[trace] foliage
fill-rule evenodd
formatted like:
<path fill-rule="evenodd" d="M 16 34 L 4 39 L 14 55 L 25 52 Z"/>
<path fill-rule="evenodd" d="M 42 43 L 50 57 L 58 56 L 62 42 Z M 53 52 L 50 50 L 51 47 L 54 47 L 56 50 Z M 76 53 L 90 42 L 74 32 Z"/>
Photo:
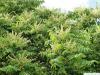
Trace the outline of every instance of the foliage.
<path fill-rule="evenodd" d="M 44 1 L 40 0 L 0 0 L 0 75 L 83 75 L 84 72 L 100 72 L 100 24 L 96 22 L 99 17 L 100 19 L 100 10 L 99 8 L 93 9 L 81 8 L 77 8 L 72 12 L 64 13 L 58 10 L 50 10 L 43 7 L 39 7 L 39 5 Z"/>

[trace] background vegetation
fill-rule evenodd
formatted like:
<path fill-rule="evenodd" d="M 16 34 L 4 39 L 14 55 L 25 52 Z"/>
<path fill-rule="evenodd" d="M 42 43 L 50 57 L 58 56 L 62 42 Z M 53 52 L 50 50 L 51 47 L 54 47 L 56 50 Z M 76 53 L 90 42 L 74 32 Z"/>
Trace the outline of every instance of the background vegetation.
<path fill-rule="evenodd" d="M 99 22 L 100 14 L 100 9 L 98 8 L 94 9 L 80 8 L 75 9 L 73 12 L 63 13 L 57 10 L 51 10 L 38 6 L 44 1 L 40 0 L 0 0 L 0 75 L 83 75 L 84 72 L 100 72 L 100 20 Z"/>

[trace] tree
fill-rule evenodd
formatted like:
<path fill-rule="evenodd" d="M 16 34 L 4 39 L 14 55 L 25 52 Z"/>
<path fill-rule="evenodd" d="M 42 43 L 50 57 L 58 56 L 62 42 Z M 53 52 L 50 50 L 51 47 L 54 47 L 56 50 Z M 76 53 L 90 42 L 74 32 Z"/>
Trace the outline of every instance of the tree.
<path fill-rule="evenodd" d="M 84 72 L 100 72 L 100 47 L 99 49 L 100 41 L 100 34 L 100 28 L 99 24 L 96 24 L 96 20 L 99 14 L 99 8 L 97 13 L 97 9 L 78 8 L 73 11 L 74 12 L 63 13 L 57 10 L 50 10 L 43 7 L 39 7 L 39 5 L 44 1 L 38 0 L 10 0 L 4 0 L 0 1 L 0 52 L 0 75 L 83 75 Z"/>

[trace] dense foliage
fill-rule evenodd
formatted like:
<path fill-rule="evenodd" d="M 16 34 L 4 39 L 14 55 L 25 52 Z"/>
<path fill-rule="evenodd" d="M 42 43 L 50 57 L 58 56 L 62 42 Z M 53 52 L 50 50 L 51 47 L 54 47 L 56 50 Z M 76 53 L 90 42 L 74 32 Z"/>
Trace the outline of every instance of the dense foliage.
<path fill-rule="evenodd" d="M 44 1 L 40 0 L 0 0 L 0 75 L 83 75 L 84 72 L 100 72 L 100 20 L 99 22 L 100 14 L 100 9 L 98 8 L 94 9 L 80 8 L 75 9 L 73 12 L 63 13 L 57 10 L 51 10 L 38 6 Z"/>

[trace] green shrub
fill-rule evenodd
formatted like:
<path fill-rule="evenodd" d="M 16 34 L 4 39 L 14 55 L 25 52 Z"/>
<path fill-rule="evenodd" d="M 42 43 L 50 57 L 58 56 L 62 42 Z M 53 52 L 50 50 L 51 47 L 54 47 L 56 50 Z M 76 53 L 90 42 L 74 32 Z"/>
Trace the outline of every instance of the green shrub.
<path fill-rule="evenodd" d="M 61 11 L 55 10 L 51 10 L 38 6 L 44 1 L 40 0 L 1 0 L 0 3 L 0 75 L 83 75 L 83 73 L 88 72 L 100 72 L 100 25 L 96 23 L 97 18 L 100 18 L 99 16 L 99 12 L 100 10 L 98 8 L 94 9 L 80 8 L 75 9 L 73 12 L 63 13 Z"/>

